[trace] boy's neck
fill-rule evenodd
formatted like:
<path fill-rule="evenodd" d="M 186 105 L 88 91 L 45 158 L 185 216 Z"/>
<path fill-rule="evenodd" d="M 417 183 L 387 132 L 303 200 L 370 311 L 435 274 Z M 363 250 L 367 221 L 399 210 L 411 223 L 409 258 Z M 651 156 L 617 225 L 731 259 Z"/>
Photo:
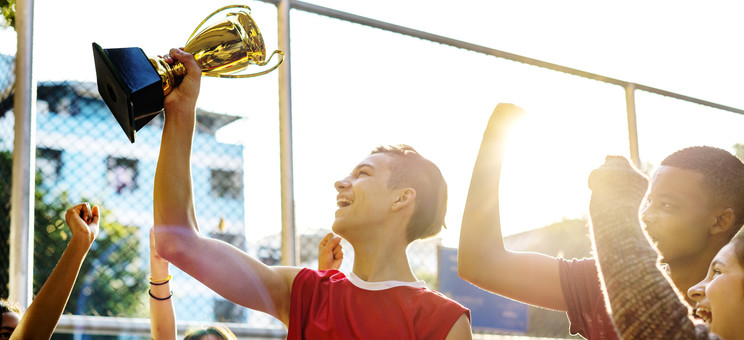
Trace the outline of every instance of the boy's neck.
<path fill-rule="evenodd" d="M 669 268 L 669 273 L 673 283 L 689 304 L 694 307 L 695 301 L 691 299 L 687 296 L 687 290 L 704 279 L 707 274 L 710 264 L 719 250 L 712 246 L 693 256 L 666 262 Z"/>
<path fill-rule="evenodd" d="M 355 248 L 353 271 L 356 276 L 365 281 L 371 282 L 390 281 L 416 282 L 417 280 L 410 267 L 405 249 L 400 250 L 378 249 L 377 251 L 357 252 Z"/>

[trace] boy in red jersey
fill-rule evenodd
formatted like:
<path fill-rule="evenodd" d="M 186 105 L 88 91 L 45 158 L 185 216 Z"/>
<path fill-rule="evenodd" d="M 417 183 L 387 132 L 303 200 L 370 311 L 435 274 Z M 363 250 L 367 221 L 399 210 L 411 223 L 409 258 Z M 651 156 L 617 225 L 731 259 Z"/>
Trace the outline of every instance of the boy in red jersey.
<path fill-rule="evenodd" d="M 355 168 L 349 176 L 335 183 L 338 195 L 333 231 L 348 240 L 355 252 L 353 271 L 347 276 L 336 270 L 319 271 L 305 268 L 268 266 L 226 243 L 199 235 L 194 212 L 190 161 L 195 119 L 195 109 L 200 83 L 201 72 L 192 55 L 174 48 L 168 57 L 183 62 L 187 70 L 186 78 L 164 99 L 166 117 L 154 186 L 154 226 L 157 251 L 161 256 L 229 300 L 252 309 L 272 315 L 288 326 L 288 339 L 471 339 L 469 311 L 454 301 L 426 288 L 413 274 L 407 259 L 406 248 L 413 240 L 433 236 L 441 230 L 446 209 L 446 185 L 437 167 L 407 146 L 378 148 Z"/>

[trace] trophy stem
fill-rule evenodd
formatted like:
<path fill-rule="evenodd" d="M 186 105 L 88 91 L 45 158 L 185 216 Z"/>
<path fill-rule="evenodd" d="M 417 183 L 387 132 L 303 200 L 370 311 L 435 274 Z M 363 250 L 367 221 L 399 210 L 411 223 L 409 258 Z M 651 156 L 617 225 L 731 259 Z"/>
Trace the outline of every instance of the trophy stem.
<path fill-rule="evenodd" d="M 157 72 L 161 79 L 161 84 L 164 96 L 167 96 L 181 81 L 187 72 L 185 67 L 181 62 L 176 62 L 172 65 L 167 63 L 163 58 L 159 57 L 155 59 L 151 58 L 149 60 Z"/>

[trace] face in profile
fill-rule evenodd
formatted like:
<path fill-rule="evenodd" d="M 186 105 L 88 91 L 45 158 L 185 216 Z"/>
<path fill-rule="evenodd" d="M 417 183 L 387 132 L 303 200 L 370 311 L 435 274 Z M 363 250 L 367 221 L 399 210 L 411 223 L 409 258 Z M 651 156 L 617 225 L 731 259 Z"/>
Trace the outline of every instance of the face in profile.
<path fill-rule="evenodd" d="M 390 168 L 391 156 L 383 153 L 377 153 L 369 156 L 357 165 L 347 177 L 336 182 L 335 186 L 338 193 L 336 202 L 338 208 L 335 213 L 335 219 L 333 227 L 333 231 L 345 238 L 350 239 L 348 232 L 357 225 L 374 225 L 382 222 L 389 212 L 390 206 L 395 197 L 394 191 L 388 187 L 390 176 Z"/>
<path fill-rule="evenodd" d="M 742 315 L 744 315 L 744 270 L 735 251 L 734 243 L 732 242 L 722 248 L 711 263 L 708 273 L 704 280 L 689 289 L 688 296 L 696 302 L 695 314 L 707 323 L 711 331 L 726 339 L 732 339 L 744 335 L 744 328 L 742 328 Z"/>
<path fill-rule="evenodd" d="M 694 171 L 668 166 L 661 166 L 652 177 L 644 205 L 641 210 L 641 218 L 650 237 L 656 243 L 664 262 L 668 263 L 698 256 L 706 245 L 709 229 L 716 221 L 716 216 L 708 192 L 703 185 L 703 175 Z"/>

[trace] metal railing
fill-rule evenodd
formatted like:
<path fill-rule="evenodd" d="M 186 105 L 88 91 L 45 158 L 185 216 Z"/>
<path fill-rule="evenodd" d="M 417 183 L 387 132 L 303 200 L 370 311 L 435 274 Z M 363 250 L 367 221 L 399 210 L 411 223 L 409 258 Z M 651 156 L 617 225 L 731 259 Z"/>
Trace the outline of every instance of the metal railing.
<path fill-rule="evenodd" d="M 639 90 L 738 114 L 744 114 L 744 110 L 677 93 L 584 71 L 475 44 L 316 5 L 304 2 L 285 0 L 280 1 L 258 0 L 264 2 L 274 4 L 278 6 L 280 48 L 289 51 L 289 16 L 292 9 L 350 22 L 469 51 L 522 63 L 622 87 L 625 90 L 631 158 L 638 164 L 638 140 L 635 121 L 635 91 Z M 36 84 L 32 76 L 30 61 L 32 52 L 29 48 L 33 34 L 30 23 L 34 20 L 28 6 L 33 9 L 31 0 L 19 3 L 19 45 L 16 66 L 15 139 L 17 147 L 14 152 L 15 166 L 21 169 L 34 169 L 34 156 L 38 146 L 33 144 L 33 128 L 35 121 Z M 297 248 L 298 237 L 294 229 L 292 156 L 291 109 L 291 59 L 288 52 L 287 59 L 280 69 L 280 97 L 282 184 L 283 216 L 281 261 L 285 264 L 294 264 L 300 261 L 300 252 Z M 28 171 L 13 175 L 13 194 L 13 207 L 20 210 L 12 214 L 12 244 L 18 244 L 11 251 L 10 263 L 25 264 L 33 261 L 33 255 L 28 253 L 25 240 L 34 240 L 28 233 L 33 222 L 33 208 L 23 202 L 33 202 L 33 189 L 24 191 L 33 177 L 33 171 Z M 115 316 L 63 315 L 57 330 L 64 333 L 82 332 L 88 334 L 127 334 L 149 336 L 150 323 L 148 319 Z M 11 267 L 10 274 L 17 276 L 11 280 L 10 292 L 12 298 L 26 304 L 31 293 L 29 265 L 24 265 L 26 270 Z M 264 328 L 249 327 L 242 323 L 227 323 L 229 327 L 241 338 L 282 338 L 287 335 L 285 329 L 268 327 Z M 201 323 L 180 321 L 178 325 L 180 332 Z"/>

